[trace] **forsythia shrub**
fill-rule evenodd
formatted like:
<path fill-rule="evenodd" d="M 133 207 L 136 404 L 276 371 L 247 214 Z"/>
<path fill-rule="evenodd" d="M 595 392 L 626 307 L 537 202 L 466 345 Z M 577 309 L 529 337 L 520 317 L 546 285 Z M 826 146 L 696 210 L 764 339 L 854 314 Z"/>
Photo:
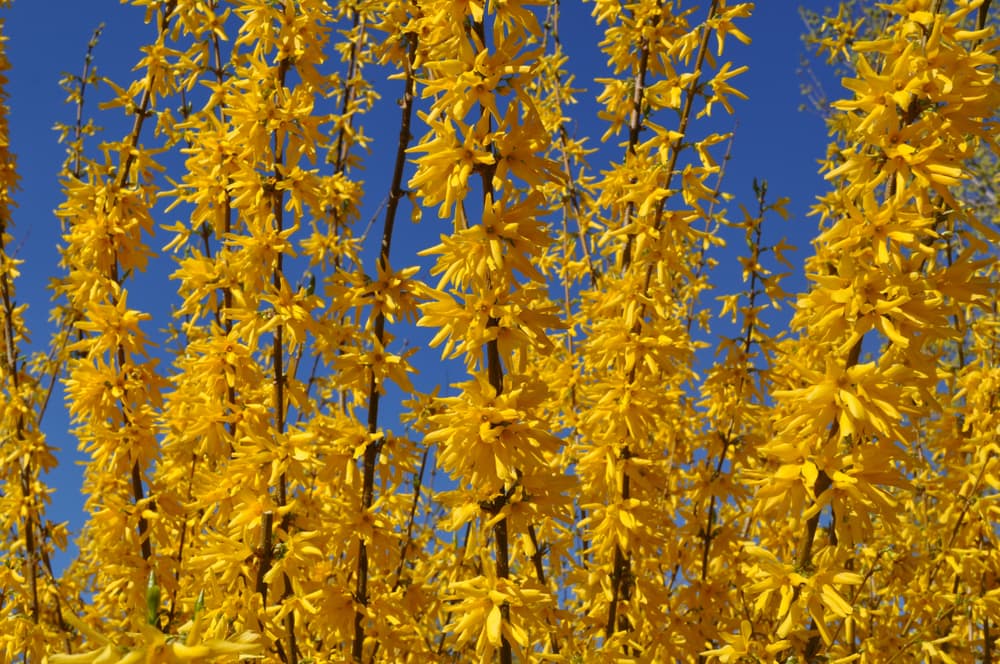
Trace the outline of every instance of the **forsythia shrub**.
<path fill-rule="evenodd" d="M 130 83 L 106 82 L 131 130 L 86 150 L 97 131 L 83 107 L 98 78 L 89 49 L 83 76 L 63 81 L 81 119 L 60 129 L 70 151 L 62 173 L 62 266 L 50 353 L 27 359 L 28 332 L 13 293 L 19 262 L 10 250 L 16 171 L 4 105 L 0 105 L 0 420 L 3 460 L 0 476 L 0 660 L 58 664 L 261 660 L 271 662 L 793 662 L 994 661 L 999 624 L 1000 378 L 996 196 L 998 38 L 989 21 L 989 0 L 846 1 L 835 15 L 806 15 L 811 40 L 843 68 L 847 95 L 823 110 L 832 133 L 806 291 L 786 294 L 778 264 L 791 268 L 788 244 L 768 239 L 767 224 L 788 202 L 754 181 L 755 207 L 731 215 L 724 172 L 734 137 L 706 118 L 731 109 L 745 65 L 726 60 L 726 46 L 756 37 L 743 31 L 754 4 L 723 0 L 593 1 L 611 78 L 599 79 L 603 142 L 619 142 L 617 159 L 596 169 L 586 139 L 574 135 L 574 75 L 560 37 L 560 1 L 472 0 L 130 0 L 144 9 L 151 36 Z M 79 553 L 62 572 L 51 561 L 67 545 L 68 525 L 49 522 L 44 474 L 57 463 L 41 424 L 55 380 L 63 380 L 74 435 L 87 458 Z M 735 334 L 717 340 L 714 363 L 697 373 L 696 353 L 709 347 L 714 248 L 741 236 L 742 291 L 716 296 Z M 394 95 L 401 115 L 388 192 L 370 191 L 360 167 L 384 157 L 366 153 L 365 115 Z M 137 275 L 152 264 L 172 264 L 170 319 L 140 301 Z M 397 217 L 406 211 L 437 239 L 392 253 Z M 361 213 L 365 195 L 384 200 L 374 240 Z M 413 374 L 437 361 L 448 376 L 414 385 Z M 403 334 L 429 327 L 428 348 L 412 347 Z"/>

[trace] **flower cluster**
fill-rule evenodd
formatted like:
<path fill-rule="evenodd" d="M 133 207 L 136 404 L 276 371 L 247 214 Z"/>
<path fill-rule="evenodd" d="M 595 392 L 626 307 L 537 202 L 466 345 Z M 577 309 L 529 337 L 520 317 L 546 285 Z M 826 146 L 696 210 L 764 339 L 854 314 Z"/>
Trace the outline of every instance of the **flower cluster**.
<path fill-rule="evenodd" d="M 753 634 L 778 652 L 796 652 L 805 657 L 871 657 L 887 651 L 890 637 L 905 652 L 917 645 L 948 660 L 949 642 L 976 631 L 986 607 L 952 618 L 953 609 L 926 606 L 928 594 L 954 593 L 967 582 L 973 596 L 985 592 L 980 583 L 957 570 L 951 581 L 942 580 L 942 560 L 959 561 L 983 534 L 966 505 L 985 488 L 980 481 L 958 480 L 965 473 L 982 477 L 990 463 L 988 454 L 955 476 L 944 460 L 977 421 L 961 383 L 992 351 L 966 336 L 991 318 L 996 293 L 987 243 L 998 235 L 955 195 L 980 140 L 993 145 L 994 115 L 1000 92 L 994 73 L 997 41 L 974 24 L 977 3 L 959 2 L 952 11 L 935 11 L 931 2 L 915 1 L 884 6 L 890 27 L 878 38 L 851 44 L 857 55 L 855 75 L 843 82 L 854 96 L 834 104 L 843 147 L 831 152 L 826 171 L 835 188 L 818 203 L 824 226 L 806 267 L 812 288 L 798 299 L 793 325 L 800 337 L 781 349 L 771 436 L 758 449 L 771 463 L 758 471 L 755 513 L 766 521 L 790 524 L 788 540 L 743 549 L 751 579 L 776 565 L 787 571 L 766 574 L 785 579 L 777 596 L 774 582 L 759 581 L 748 591 L 754 607 Z M 904 619 L 874 620 L 891 596 Z M 932 531 L 945 523 L 946 538 L 930 543 L 913 521 Z M 914 557 L 927 562 L 903 575 L 901 566 Z M 986 556 L 975 556 L 981 573 L 989 567 Z M 928 517 L 929 504 L 934 504 L 941 517 Z M 924 558 L 930 546 L 940 553 Z"/>

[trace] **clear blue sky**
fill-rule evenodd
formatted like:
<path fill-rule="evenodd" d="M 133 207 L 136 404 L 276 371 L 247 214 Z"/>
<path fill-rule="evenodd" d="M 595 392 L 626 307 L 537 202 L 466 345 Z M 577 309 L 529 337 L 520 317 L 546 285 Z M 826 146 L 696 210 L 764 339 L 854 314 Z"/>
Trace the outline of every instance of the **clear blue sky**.
<path fill-rule="evenodd" d="M 15 0 L 11 9 L 3 12 L 8 55 L 13 67 L 8 85 L 12 148 L 17 155 L 22 189 L 16 196 L 14 241 L 19 257 L 27 259 L 17 286 L 19 302 L 30 302 L 28 318 L 36 349 L 43 347 L 50 337 L 48 280 L 58 275 L 56 247 L 60 228 L 53 212 L 62 198 L 57 173 L 66 152 L 52 128 L 56 122 L 72 122 L 75 109 L 63 103 L 65 95 L 58 84 L 63 72 L 80 73 L 88 40 L 99 22 L 107 24 L 95 54 L 99 73 L 125 85 L 130 80 L 132 67 L 139 58 L 139 47 L 153 38 L 154 27 L 142 23 L 144 11 L 112 0 Z M 772 241 L 785 234 L 799 248 L 798 261 L 806 256 L 818 222 L 804 213 L 825 186 L 817 171 L 817 160 L 825 153 L 826 133 L 818 116 L 800 112 L 798 61 L 803 51 L 798 3 L 763 0 L 742 28 L 754 41 L 747 47 L 728 39 L 726 58 L 751 68 L 734 83 L 751 98 L 747 101 L 733 100 L 739 126 L 724 189 L 752 208 L 752 178 L 768 179 L 771 196 L 790 196 L 792 219 L 784 225 L 774 218 Z M 605 74 L 588 4 L 563 0 L 561 34 L 571 62 L 578 62 L 577 85 L 588 89 L 580 98 L 578 134 L 599 137 L 603 132 L 595 123 L 597 85 L 591 79 Z M 80 467 L 59 393 L 55 394 L 44 424 L 51 444 L 61 447 L 61 468 L 47 479 L 58 490 L 48 518 L 81 524 Z M 374 153 L 393 154 L 397 129 L 399 82 L 389 82 L 382 100 L 392 121 L 365 125 L 375 140 Z M 97 114 L 96 123 L 106 128 L 108 140 L 116 140 L 127 131 L 116 112 Z M 396 242 L 394 264 L 412 263 L 413 242 Z M 605 167 L 609 158 L 620 158 L 621 149 L 610 145 L 590 161 L 597 170 Z M 418 234 L 402 229 L 422 248 L 432 243 L 444 226 Z M 719 106 L 713 113 L 721 132 L 732 128 L 733 122 Z M 731 270 L 719 288 L 736 292 L 741 286 Z M 387 187 L 373 186 L 369 206 L 373 212 Z M 143 302 L 145 309 L 167 311 L 168 302 Z M 839 84 L 831 83 L 827 90 L 833 98 L 840 94 Z M 371 181 L 381 176 L 372 168 L 363 176 Z M 96 111 L 96 98 L 89 99 L 89 111 Z M 739 215 L 735 202 L 730 207 L 734 219 Z M 424 223 L 440 223 L 429 213 Z M 159 287 L 169 294 L 171 285 Z"/>

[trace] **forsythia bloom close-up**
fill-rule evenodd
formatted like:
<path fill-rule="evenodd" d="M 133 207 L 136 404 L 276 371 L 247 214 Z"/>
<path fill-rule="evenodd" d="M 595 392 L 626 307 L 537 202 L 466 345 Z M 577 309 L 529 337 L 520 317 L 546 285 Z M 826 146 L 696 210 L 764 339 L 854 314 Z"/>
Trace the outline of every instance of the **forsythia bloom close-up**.
<path fill-rule="evenodd" d="M 143 44 L 122 69 L 102 50 L 115 31 L 102 25 L 89 35 L 81 74 L 64 74 L 56 136 L 65 152 L 43 222 L 17 210 L 35 189 L 14 153 L 23 146 L 17 112 L 32 105 L 10 74 L 28 66 L 4 35 L 30 30 L 15 19 L 30 0 L 0 0 L 0 498 L 0 664 L 236 662 L 581 662 L 993 662 L 1000 654 L 1000 336 L 997 192 L 1000 181 L 1000 32 L 991 0 L 844 0 L 828 10 L 730 0 L 388 0 L 122 0 L 122 12 Z M 777 18 L 802 27 L 800 118 L 818 128 L 814 189 L 768 174 L 793 160 L 794 128 L 771 123 L 771 136 L 748 136 L 740 122 L 783 105 L 782 64 L 754 49 L 778 36 Z M 59 253 L 51 274 L 26 242 L 30 225 Z M 80 495 L 65 477 L 76 460 Z"/>

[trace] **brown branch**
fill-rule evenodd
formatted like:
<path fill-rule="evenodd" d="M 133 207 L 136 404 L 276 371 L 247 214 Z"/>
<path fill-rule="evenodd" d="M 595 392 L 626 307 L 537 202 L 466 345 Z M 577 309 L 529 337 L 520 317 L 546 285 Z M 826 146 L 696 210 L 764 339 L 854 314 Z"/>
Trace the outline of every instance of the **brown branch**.
<path fill-rule="evenodd" d="M 734 121 L 734 127 L 728 138 L 726 151 L 722 159 L 712 196 L 705 220 L 704 232 L 706 236 L 711 230 L 711 226 L 714 213 L 714 207 L 719 198 L 721 193 L 727 167 L 732 158 L 732 151 L 735 140 L 735 134 L 739 123 Z M 694 272 L 694 279 L 696 280 L 701 277 L 708 263 L 707 249 L 704 245 L 700 245 L 697 251 L 697 262 Z M 696 301 L 692 298 L 689 304 L 686 316 L 686 329 L 689 334 L 693 325 Z M 759 213 L 763 216 L 763 210 Z"/>
<path fill-rule="evenodd" d="M 413 541 L 412 533 L 422 488 L 423 478 L 427 463 L 430 447 L 424 449 L 419 470 L 415 477 L 414 481 L 413 498 L 407 523 L 406 534 L 403 541 L 400 545 L 400 559 L 396 569 L 395 578 L 392 588 L 393 592 L 397 590 L 400 586 L 407 553 Z"/>
<path fill-rule="evenodd" d="M 74 167 L 70 174 L 77 179 L 82 177 L 82 165 L 83 117 L 84 99 L 88 81 L 92 72 L 93 52 L 97 45 L 100 36 L 105 26 L 104 23 L 100 23 L 93 33 L 87 45 L 82 74 L 80 80 L 76 109 L 76 117 L 74 129 L 73 158 Z"/>
<path fill-rule="evenodd" d="M 152 91 L 156 78 L 154 72 L 148 71 L 142 99 L 134 115 L 133 127 L 126 141 L 131 148 L 119 172 L 118 190 L 125 188 L 129 181 L 129 174 L 136 158 L 138 144 L 145 118 L 149 115 L 152 98 Z M 142 558 L 147 564 L 151 564 L 152 552 L 148 521 L 140 510 L 138 521 L 138 530 Z M 134 503 L 137 507 L 145 500 L 142 473 L 138 458 L 133 461 L 131 472 L 131 481 Z M 170 18 L 176 7 L 176 0 L 171 0 L 164 8 L 158 27 L 157 42 L 162 41 L 169 32 Z M 113 282 L 120 287 L 122 283 L 119 273 L 118 252 L 116 246 L 111 277 Z M 124 405 L 128 398 L 126 391 L 120 401 L 123 426 L 126 430 L 132 425 Z M 118 370 L 125 371 L 126 360 L 124 347 L 119 344 L 117 350 Z M 150 509 L 155 510 L 155 503 L 150 502 Z M 117 297 L 112 295 L 112 303 L 116 304 Z"/>
<path fill-rule="evenodd" d="M 531 559 L 539 582 L 543 587 L 547 585 L 544 567 L 544 552 L 538 541 L 534 525 L 528 524 L 528 532 L 530 540 L 534 549 Z M 557 634 L 548 617 L 546 617 L 546 623 L 554 630 L 550 632 L 550 646 L 553 654 L 560 655 L 560 648 Z"/>
<path fill-rule="evenodd" d="M 587 265 L 591 281 L 591 286 L 596 287 L 600 278 L 600 272 L 589 250 L 581 202 L 581 194 L 574 181 L 568 153 L 569 135 L 565 122 L 560 122 L 558 129 L 560 148 L 560 161 L 568 190 L 564 206 L 573 212 L 577 223 L 577 239 Z M 559 34 L 560 0 L 552 0 L 547 11 L 545 37 L 552 36 L 557 52 L 562 52 L 562 46 Z M 557 68 L 553 75 L 555 79 L 553 89 L 561 110 L 564 102 L 562 94 L 563 80 Z M 568 292 L 569 282 L 565 283 L 567 306 L 569 299 Z M 564 234 L 568 235 L 564 217 Z"/>
<path fill-rule="evenodd" d="M 424 473 L 426 468 L 430 448 L 426 446 L 423 452 L 419 469 L 414 478 L 413 498 L 408 518 L 405 537 L 400 544 L 399 551 L 400 558 L 396 570 L 391 592 L 397 591 L 402 583 L 402 575 L 406 560 L 406 556 L 413 542 L 412 532 L 414 525 L 422 487 Z M 381 643 L 377 640 L 374 645 L 370 660 L 372 664 L 376 662 Z M 431 643 L 427 642 L 428 649 L 433 648 Z"/>
<path fill-rule="evenodd" d="M 643 128 L 642 115 L 642 104 L 644 96 L 650 49 L 649 40 L 644 36 L 640 42 L 640 55 L 638 72 L 635 77 L 629 126 L 629 136 L 626 154 L 626 162 L 629 155 L 635 155 L 635 150 L 639 140 L 639 135 Z M 622 271 L 626 271 L 631 263 L 631 255 L 635 234 L 629 232 L 622 256 Z M 626 207 L 624 222 L 625 227 L 630 223 L 635 210 L 635 204 L 630 201 Z M 636 182 L 634 176 L 631 181 Z"/>
<path fill-rule="evenodd" d="M 274 425 L 277 436 L 284 434 L 286 426 L 285 399 L 286 376 L 284 366 L 284 324 L 279 324 L 275 328 L 272 340 L 272 365 L 274 373 Z M 295 621 L 295 612 L 291 609 L 285 616 L 285 628 L 288 640 L 288 652 L 279 646 L 279 653 L 284 661 L 296 664 L 298 660 L 298 649 L 296 644 Z M 284 231 L 284 218 L 283 191 L 276 186 L 271 193 L 271 212 L 278 236 Z M 272 172 L 272 176 L 277 184 L 283 176 L 284 154 L 284 145 L 276 130 L 272 136 L 274 158 Z M 281 287 L 283 277 L 284 253 L 280 251 L 276 253 L 272 277 L 272 285 L 277 292 Z M 288 505 L 287 473 L 282 471 L 278 479 L 278 506 L 283 507 Z M 277 65 L 276 77 L 278 91 L 284 87 L 286 76 L 291 64 L 290 59 L 284 58 Z M 290 528 L 290 513 L 285 511 L 281 519 L 279 528 L 288 536 Z M 283 601 L 291 596 L 291 582 L 286 572 L 283 576 L 284 582 Z"/>
<path fill-rule="evenodd" d="M 259 539 L 259 545 L 256 554 L 259 563 L 255 583 L 255 592 L 260 594 L 262 598 L 262 605 L 266 605 L 267 597 L 267 585 L 264 577 L 270 569 L 272 554 L 272 543 L 273 511 L 269 510 L 263 512 L 261 522 L 261 527 Z"/>
<path fill-rule="evenodd" d="M 33 479 L 35 474 L 32 461 L 34 455 L 29 454 L 26 461 L 18 461 L 22 500 L 27 505 L 23 513 L 26 556 L 24 561 L 25 575 L 28 579 L 31 598 L 31 619 L 35 624 L 39 623 L 40 606 L 38 592 L 38 552 L 35 540 L 35 511 L 37 507 L 33 494 Z M 16 332 L 14 325 L 14 305 L 11 293 L 12 287 L 8 271 L 5 267 L 0 273 L 0 290 L 2 294 L 4 320 L 5 354 L 3 360 L 11 385 L 9 395 L 14 399 L 20 399 L 20 381 L 17 357 Z M 6 235 L 10 210 L 5 207 L 0 212 L 0 257 L 6 264 L 8 260 L 4 239 Z M 24 410 L 18 409 L 15 427 L 15 441 L 25 442 L 25 421 Z"/>
<path fill-rule="evenodd" d="M 346 168 L 350 145 L 346 139 L 353 122 L 353 114 L 350 107 L 355 97 L 356 89 L 353 82 L 360 65 L 360 47 L 364 40 L 364 34 L 367 26 L 365 22 L 365 14 L 361 11 L 355 10 L 353 20 L 352 32 L 358 30 L 360 25 L 360 34 L 351 38 L 351 45 L 347 76 L 344 86 L 344 97 L 342 101 L 340 120 L 344 123 L 344 117 L 347 116 L 346 124 L 342 124 L 342 128 L 338 135 L 335 151 L 335 172 L 343 172 Z"/>
<path fill-rule="evenodd" d="M 609 638 L 615 633 L 616 629 L 628 631 L 632 628 L 629 619 L 623 615 L 617 620 L 617 610 L 619 601 L 623 600 L 627 601 L 630 597 L 631 571 L 631 554 L 623 552 L 621 547 L 615 544 L 611 582 L 612 586 L 612 599 L 609 606 L 607 621 L 605 625 L 605 637 Z M 621 499 L 623 503 L 630 499 L 630 477 L 627 471 L 623 470 L 622 479 Z M 628 445 L 622 449 L 621 458 L 626 459 L 631 456 Z"/>
<path fill-rule="evenodd" d="M 698 49 L 698 53 L 694 70 L 699 75 L 693 76 L 684 94 L 684 104 L 681 111 L 676 137 L 670 147 L 670 158 L 665 168 L 666 178 L 663 188 L 669 190 L 676 168 L 678 158 L 683 147 L 697 89 L 701 83 L 701 73 L 708 49 L 708 43 L 713 31 L 708 22 L 719 11 L 719 0 L 713 0 L 710 7 Z M 666 198 L 661 198 L 656 207 L 654 229 L 658 231 L 662 228 Z M 647 272 L 646 286 L 648 290 L 652 267 Z M 629 235 L 629 245 L 633 240 L 633 236 Z"/>
<path fill-rule="evenodd" d="M 175 616 L 177 595 L 180 585 L 181 566 L 187 537 L 188 525 L 187 519 L 185 519 L 182 526 L 179 538 L 178 550 L 175 558 L 176 562 L 176 566 L 174 572 L 174 577 L 175 585 L 171 592 L 170 604 L 167 616 L 167 625 L 172 624 Z M 186 496 L 186 500 L 190 502 L 193 495 L 192 491 L 196 467 L 197 467 L 198 456 L 192 453 Z"/>
<path fill-rule="evenodd" d="M 415 78 L 413 68 L 416 55 L 417 39 L 414 34 L 410 41 L 406 64 L 406 76 L 404 93 L 401 106 L 401 122 L 393 173 L 378 257 L 378 268 L 383 271 L 390 270 L 390 253 L 395 221 L 399 202 L 405 195 L 402 184 L 406 160 L 406 151 L 412 138 L 410 129 L 415 92 Z M 376 441 L 369 440 L 364 451 L 362 502 L 361 508 L 364 513 L 370 510 L 374 500 L 374 476 L 384 438 Z M 366 543 L 362 537 L 359 546 L 358 566 L 355 593 L 355 599 L 361 607 L 367 607 L 369 599 L 369 563 Z M 378 423 L 381 389 L 377 383 L 376 368 L 372 366 L 368 391 L 367 428 L 369 434 L 374 435 L 378 430 Z M 364 641 L 364 611 L 360 607 L 354 614 L 354 636 L 352 644 L 352 658 L 358 662 L 362 661 Z M 375 315 L 374 328 L 374 340 L 376 349 L 384 349 L 386 314 L 381 307 Z"/>
<path fill-rule="evenodd" d="M 695 68 L 699 75 L 693 77 L 686 91 L 678 131 L 678 137 L 672 142 L 669 161 L 666 170 L 666 182 L 662 188 L 669 189 L 688 124 L 694 99 L 712 31 L 709 21 L 718 11 L 718 0 L 713 0 L 708 12 L 699 44 Z M 609 638 L 614 632 L 618 601 L 630 597 L 630 589 L 624 585 L 632 583 L 630 555 L 625 554 L 616 544 L 611 583 L 612 595 L 604 635 Z M 640 61 L 640 74 L 637 79 L 633 102 L 628 153 L 633 153 L 638 140 L 642 96 L 639 81 L 644 80 L 645 65 L 648 61 L 648 44 L 643 42 L 642 47 L 644 51 Z M 632 258 L 631 254 L 635 233 L 629 233 L 622 257 L 622 272 L 629 268 Z M 663 222 L 664 197 L 657 204 L 654 228 L 659 231 Z M 632 332 L 641 331 L 647 305 L 643 300 Z M 656 265 L 649 265 L 646 270 L 643 292 L 648 293 Z M 627 471 L 623 471 L 622 490 L 622 501 L 629 499 L 629 477 Z M 634 213 L 634 204 L 630 202 L 627 206 L 624 226 L 628 226 Z M 630 385 L 635 382 L 638 360 L 629 371 L 627 381 Z M 620 459 L 627 459 L 632 453 L 626 444 L 620 454 Z M 630 629 L 625 618 L 625 623 L 619 622 L 619 628 Z"/>
<path fill-rule="evenodd" d="M 507 519 L 501 518 L 492 526 L 496 558 L 495 563 L 495 572 L 498 579 L 509 579 L 510 575 L 509 549 Z M 497 340 L 494 336 L 485 346 L 487 377 L 490 385 L 498 397 L 503 391 L 504 371 Z M 496 170 L 495 158 L 493 163 L 485 165 L 476 170 L 481 178 L 484 208 L 488 201 L 493 201 L 495 194 L 493 180 Z M 506 487 L 489 502 L 487 510 L 496 517 L 509 502 L 512 487 Z M 500 664 L 512 664 L 513 658 L 511 644 L 502 633 L 499 654 Z M 480 21 L 473 23 L 472 28 L 476 33 L 480 44 L 487 44 L 485 25 Z M 505 602 L 499 607 L 503 624 L 510 624 L 510 604 Z M 486 324 L 487 329 L 499 327 L 499 318 L 490 315 Z M 480 104 L 480 118 L 487 116 L 488 110 Z M 492 127 L 492 119 L 488 123 Z"/>
<path fill-rule="evenodd" d="M 755 180 L 755 191 L 757 195 L 758 215 L 754 221 L 753 240 L 749 239 L 751 256 L 750 264 L 755 266 L 750 275 L 747 310 L 753 311 L 758 294 L 757 283 L 759 276 L 758 266 L 761 252 L 763 218 L 766 210 L 766 183 L 758 187 Z M 709 562 L 711 545 L 714 538 L 713 530 L 715 526 L 716 510 L 716 498 L 712 494 L 703 534 L 703 545 L 701 578 L 702 582 L 706 581 Z M 720 475 L 728 452 L 732 447 L 737 420 L 735 410 L 731 415 L 728 427 L 725 435 L 720 435 L 722 442 L 722 448 L 713 473 L 712 480 Z M 744 321 L 746 325 L 743 340 L 743 362 L 749 361 L 749 355 L 756 329 L 756 316 Z M 745 386 L 747 373 L 744 371 L 740 373 L 735 392 L 736 398 L 740 399 Z M 702 252 L 699 267 L 704 266 L 704 252 Z M 691 319 L 687 321 L 690 328 Z"/>

